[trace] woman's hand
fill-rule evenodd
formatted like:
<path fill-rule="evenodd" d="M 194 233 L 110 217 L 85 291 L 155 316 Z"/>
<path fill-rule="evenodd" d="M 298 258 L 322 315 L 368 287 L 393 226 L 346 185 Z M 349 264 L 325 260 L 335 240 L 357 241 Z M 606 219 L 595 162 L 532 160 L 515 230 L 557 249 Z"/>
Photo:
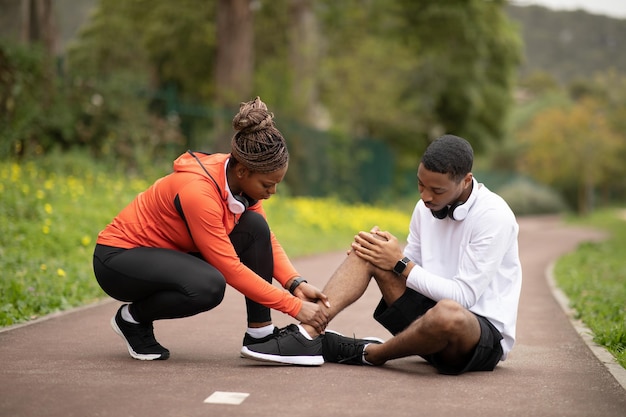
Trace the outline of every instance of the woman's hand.
<path fill-rule="evenodd" d="M 301 310 L 295 318 L 304 324 L 307 324 L 311 326 L 319 333 L 323 333 L 328 323 L 329 316 L 327 309 L 320 304 L 307 301 L 303 301 Z"/>
<path fill-rule="evenodd" d="M 303 281 L 294 291 L 294 296 L 295 296 L 305 301 L 315 302 L 320 301 L 327 307 L 330 308 L 330 304 L 327 296 L 323 293 L 316 287 Z"/>

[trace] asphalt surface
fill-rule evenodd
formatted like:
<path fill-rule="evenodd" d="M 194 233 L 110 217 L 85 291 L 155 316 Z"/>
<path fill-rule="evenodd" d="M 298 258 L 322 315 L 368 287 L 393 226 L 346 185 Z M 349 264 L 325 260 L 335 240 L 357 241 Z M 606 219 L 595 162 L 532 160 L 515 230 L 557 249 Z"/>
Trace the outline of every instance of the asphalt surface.
<path fill-rule="evenodd" d="M 299 367 L 267 364 L 240 358 L 239 353 L 245 328 L 244 297 L 229 287 L 223 303 L 214 310 L 190 318 L 157 322 L 154 327 L 158 340 L 172 352 L 169 360 L 148 362 L 131 359 L 121 338 L 112 331 L 109 322 L 120 304 L 111 300 L 45 318 L 26 325 L 9 328 L 0 332 L 0 417 L 133 416 L 317 416 L 581 416 L 626 417 L 626 391 L 620 381 L 593 352 L 553 293 L 546 274 L 552 261 L 584 241 L 603 238 L 597 231 L 562 226 L 557 217 L 520 218 L 520 250 L 524 272 L 524 279 L 519 313 L 517 342 L 507 361 L 500 363 L 494 372 L 449 376 L 439 375 L 420 358 L 414 357 L 392 361 L 381 367 L 364 367 L 324 363 L 322 367 Z M 348 335 L 390 337 L 386 330 L 372 319 L 371 315 L 380 295 L 373 284 L 363 298 L 339 315 L 328 327 Z M 320 288 L 344 257 L 345 253 L 332 253 L 294 261 L 300 272 Z M 244 400 L 239 404 L 207 403 L 206 398 L 223 392 L 227 400 Z M 288 316 L 274 312 L 275 324 L 282 326 L 295 321 Z"/>

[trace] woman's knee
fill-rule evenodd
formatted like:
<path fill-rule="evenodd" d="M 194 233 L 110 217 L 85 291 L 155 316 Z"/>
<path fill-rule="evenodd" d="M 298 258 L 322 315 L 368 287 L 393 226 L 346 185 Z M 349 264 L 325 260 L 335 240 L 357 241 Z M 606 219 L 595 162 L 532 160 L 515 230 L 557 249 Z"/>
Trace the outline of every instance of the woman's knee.
<path fill-rule="evenodd" d="M 191 293 L 190 300 L 191 303 L 196 305 L 198 310 L 205 311 L 212 309 L 219 305 L 223 300 L 225 294 L 226 282 L 222 275 L 218 276 L 217 275 L 210 278 L 204 279 L 197 285 Z"/>
<path fill-rule="evenodd" d="M 257 233 L 266 234 L 269 238 L 270 229 L 266 219 L 260 214 L 252 211 L 246 211 L 245 213 L 239 221 L 239 224 L 235 227 L 239 226 L 248 230 L 252 230 Z"/>

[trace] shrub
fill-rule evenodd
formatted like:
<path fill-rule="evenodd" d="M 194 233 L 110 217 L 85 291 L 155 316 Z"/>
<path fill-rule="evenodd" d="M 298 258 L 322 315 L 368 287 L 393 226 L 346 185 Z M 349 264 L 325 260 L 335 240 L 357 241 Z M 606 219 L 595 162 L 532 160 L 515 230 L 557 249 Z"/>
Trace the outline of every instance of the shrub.
<path fill-rule="evenodd" d="M 519 216 L 527 215 L 550 214 L 561 213 L 567 210 L 567 206 L 561 197 L 555 192 L 548 187 L 525 180 L 517 180 L 509 184 L 501 187 L 497 192 L 509 205 L 515 214 Z"/>

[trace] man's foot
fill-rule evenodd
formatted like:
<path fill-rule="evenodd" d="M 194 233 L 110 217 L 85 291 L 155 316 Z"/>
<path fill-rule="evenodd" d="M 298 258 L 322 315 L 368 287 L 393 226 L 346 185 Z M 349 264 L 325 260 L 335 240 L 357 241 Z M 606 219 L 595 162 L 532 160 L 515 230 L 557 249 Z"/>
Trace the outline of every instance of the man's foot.
<path fill-rule="evenodd" d="M 164 360 L 168 359 L 170 354 L 169 350 L 159 344 L 156 340 L 154 335 L 152 323 L 148 324 L 135 324 L 127 322 L 121 318 L 121 314 L 122 306 L 111 320 L 111 325 L 114 331 L 123 338 L 127 345 L 128 350 L 132 358 L 140 360 Z"/>
<path fill-rule="evenodd" d="M 323 337 L 318 337 L 312 340 L 305 337 L 300 331 L 298 325 L 291 324 L 281 330 L 271 339 L 263 343 L 259 343 L 251 345 L 243 346 L 241 350 L 241 356 L 247 358 L 262 361 L 294 365 L 315 366 L 322 365 L 324 361 L 322 353 L 322 341 Z"/>
<path fill-rule="evenodd" d="M 333 331 L 326 330 L 322 345 L 323 345 L 323 357 L 326 362 L 331 362 L 358 365 L 365 365 L 369 363 L 364 362 L 364 349 L 367 344 L 380 344 L 384 342 L 381 338 L 369 337 L 362 339 L 357 339 L 353 337 L 347 337 Z"/>

